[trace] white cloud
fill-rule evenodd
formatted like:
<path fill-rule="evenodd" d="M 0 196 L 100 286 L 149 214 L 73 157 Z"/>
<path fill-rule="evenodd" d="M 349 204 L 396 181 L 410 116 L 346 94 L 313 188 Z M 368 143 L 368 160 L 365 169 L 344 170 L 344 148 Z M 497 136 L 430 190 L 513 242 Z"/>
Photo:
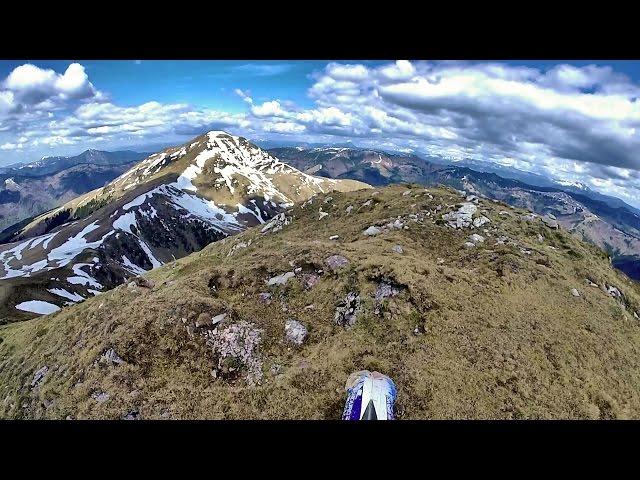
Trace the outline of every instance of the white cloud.
<path fill-rule="evenodd" d="M 228 113 L 181 103 L 166 104 L 154 102 L 124 107 L 110 101 L 92 85 L 82 65 L 72 63 L 63 74 L 29 65 L 18 66 L 0 86 L 0 130 L 6 143 L 0 146 L 5 152 L 17 146 L 83 144 L 88 142 L 153 141 L 194 136 L 211 129 L 224 129 L 253 138 L 288 136 L 304 140 L 343 141 L 336 137 L 357 138 L 359 144 L 372 148 L 385 148 L 455 159 L 470 158 L 494 162 L 559 178 L 581 181 L 639 204 L 640 191 L 640 86 L 610 67 L 559 65 L 546 70 L 498 63 L 399 61 L 375 67 L 332 62 L 314 76 L 307 95 L 315 104 L 304 109 L 285 99 L 269 99 L 257 105 L 248 90 L 233 90 L 248 105 L 245 113 Z M 260 67 L 238 66 L 236 73 L 275 74 L 291 68 L 274 64 Z"/>
<path fill-rule="evenodd" d="M 0 150 L 19 150 L 23 148 L 23 144 L 21 143 L 13 143 L 7 142 L 1 145 L 0 146 Z"/>
<path fill-rule="evenodd" d="M 280 102 L 276 100 L 272 101 L 269 101 L 257 106 L 252 106 L 251 111 L 255 116 L 259 117 L 282 116 L 286 116 L 287 114 L 281 107 Z"/>
<path fill-rule="evenodd" d="M 76 100 L 87 99 L 98 96 L 99 93 L 90 82 L 83 66 L 77 63 L 71 63 L 63 74 L 59 74 L 50 69 L 43 69 L 31 64 L 26 64 L 16 67 L 2 83 L 2 90 L 0 90 L 0 98 L 5 98 L 4 103 L 9 103 L 5 100 L 12 95 L 11 111 L 36 105 L 41 107 L 52 108 L 58 104 L 67 100 Z"/>
<path fill-rule="evenodd" d="M 235 90 L 234 88 L 234 93 L 240 97 L 247 103 L 251 105 L 253 105 L 253 100 L 251 96 L 249 91 L 244 91 L 238 88 L 236 88 Z"/>

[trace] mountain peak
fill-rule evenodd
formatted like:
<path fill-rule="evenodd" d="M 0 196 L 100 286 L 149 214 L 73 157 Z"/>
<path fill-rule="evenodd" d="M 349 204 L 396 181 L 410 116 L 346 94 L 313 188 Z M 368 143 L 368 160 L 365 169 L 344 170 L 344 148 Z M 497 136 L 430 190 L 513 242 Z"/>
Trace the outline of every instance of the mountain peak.
<path fill-rule="evenodd" d="M 85 299 L 124 282 L 129 278 L 200 249 L 210 243 L 267 221 L 299 202 L 319 193 L 367 188 L 366 184 L 355 181 L 326 179 L 305 174 L 283 163 L 244 138 L 232 136 L 224 132 L 209 132 L 181 145 L 151 155 L 112 182 L 40 216 L 14 233 L 15 243 L 0 247 L 0 280 L 7 282 L 17 276 L 15 304 L 10 307 L 12 315 L 19 315 L 14 307 L 22 300 L 29 306 L 33 301 L 47 302 L 56 308 Z M 44 291 L 35 289 L 36 282 L 44 282 L 49 288 Z M 20 284 L 27 276 L 33 282 L 33 289 Z"/>
<path fill-rule="evenodd" d="M 210 139 L 214 138 L 218 138 L 223 136 L 227 136 L 236 138 L 240 138 L 229 133 L 225 131 L 219 130 L 212 130 L 206 133 L 206 134 Z"/>

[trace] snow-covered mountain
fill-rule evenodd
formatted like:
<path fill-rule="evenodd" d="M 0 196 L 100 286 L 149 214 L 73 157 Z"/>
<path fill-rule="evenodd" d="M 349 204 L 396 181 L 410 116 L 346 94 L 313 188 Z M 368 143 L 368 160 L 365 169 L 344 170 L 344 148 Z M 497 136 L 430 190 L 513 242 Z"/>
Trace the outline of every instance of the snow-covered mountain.
<path fill-rule="evenodd" d="M 44 305 L 29 302 L 45 302 L 58 308 L 104 291 L 124 282 L 129 278 L 200 249 L 212 242 L 264 222 L 298 202 L 322 192 L 355 190 L 369 186 L 356 181 L 326 179 L 303 173 L 285 164 L 246 140 L 223 132 L 209 132 L 181 146 L 168 149 L 150 156 L 104 187 L 95 190 L 38 217 L 12 232 L 11 243 L 0 246 L 0 287 L 5 287 L 5 299 L 0 308 L 0 322 L 10 320 L 21 310 L 39 314 Z"/>

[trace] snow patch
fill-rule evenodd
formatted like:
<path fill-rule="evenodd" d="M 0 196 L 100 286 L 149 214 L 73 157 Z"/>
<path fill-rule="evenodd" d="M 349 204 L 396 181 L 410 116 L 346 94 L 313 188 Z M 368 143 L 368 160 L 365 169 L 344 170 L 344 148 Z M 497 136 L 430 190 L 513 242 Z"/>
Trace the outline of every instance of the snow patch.
<path fill-rule="evenodd" d="M 28 312 L 33 313 L 45 315 L 49 314 L 54 313 L 60 310 L 60 307 L 57 306 L 48 302 L 36 300 L 29 300 L 31 301 L 21 302 L 14 307 L 19 310 Z"/>

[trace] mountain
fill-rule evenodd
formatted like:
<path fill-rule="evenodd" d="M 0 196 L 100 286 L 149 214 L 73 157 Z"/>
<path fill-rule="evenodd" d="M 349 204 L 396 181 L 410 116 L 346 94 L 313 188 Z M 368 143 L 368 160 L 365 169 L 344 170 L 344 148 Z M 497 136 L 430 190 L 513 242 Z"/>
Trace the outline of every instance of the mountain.
<path fill-rule="evenodd" d="M 265 225 L 257 225 L 147 273 L 140 279 L 47 316 L 0 327 L 0 418 L 54 419 L 340 419 L 345 400 L 345 384 L 351 373 L 365 369 L 390 375 L 398 389 L 396 412 L 398 419 L 585 419 L 640 418 L 640 319 L 640 285 L 613 269 L 603 251 L 519 208 L 511 208 L 501 202 L 466 197 L 449 188 L 428 189 L 414 184 L 348 192 L 320 193 L 285 210 Z"/>
<path fill-rule="evenodd" d="M 375 151 L 344 148 L 277 148 L 270 151 L 286 162 L 304 171 L 334 178 L 354 178 L 377 186 L 400 182 L 415 182 L 428 186 L 445 185 L 523 208 L 530 209 L 540 215 L 553 215 L 564 228 L 604 249 L 612 258 L 614 264 L 633 278 L 640 279 L 640 213 L 620 200 L 600 194 L 582 186 L 539 182 L 535 186 L 514 178 L 506 178 L 493 172 L 483 172 L 455 164 L 445 165 L 433 163 L 413 155 L 389 154 Z"/>
<path fill-rule="evenodd" d="M 365 188 L 369 186 L 355 181 L 325 179 L 305 174 L 283 163 L 244 139 L 221 132 L 209 132 L 185 144 L 151 155 L 105 186 L 83 195 L 53 210 L 5 230 L 4 245 L 0 245 L 0 323 L 32 317 L 46 309 L 56 309 L 108 290 L 146 271 L 201 249 L 210 243 L 271 219 L 295 202 L 305 200 L 315 193 Z"/>
<path fill-rule="evenodd" d="M 107 152 L 94 150 L 88 150 L 79 155 L 68 157 L 46 157 L 36 162 L 11 166 L 0 169 L 0 230 L 20 221 L 56 207 L 82 194 L 104 185 L 118 176 L 149 154 L 126 151 Z"/>

